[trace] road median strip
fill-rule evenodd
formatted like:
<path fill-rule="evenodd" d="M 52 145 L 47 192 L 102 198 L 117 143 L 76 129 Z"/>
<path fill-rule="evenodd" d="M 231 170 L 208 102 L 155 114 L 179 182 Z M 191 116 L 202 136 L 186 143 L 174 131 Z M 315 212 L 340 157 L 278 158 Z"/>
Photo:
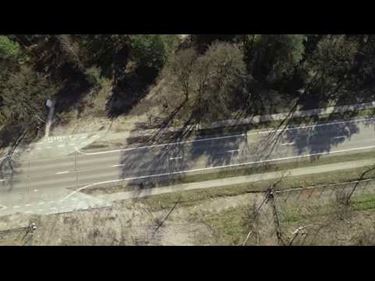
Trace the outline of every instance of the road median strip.
<path fill-rule="evenodd" d="M 259 174 L 255 174 L 246 176 L 233 177 L 225 179 L 220 179 L 174 185 L 136 191 L 119 192 L 110 194 L 102 194 L 97 196 L 98 198 L 109 201 L 117 201 L 129 199 L 138 198 L 174 192 L 203 189 L 236 185 L 245 184 L 279 178 L 287 176 L 288 177 L 293 177 L 305 175 L 317 174 L 363 167 L 370 166 L 375 164 L 375 159 L 368 159 L 366 160 L 352 161 L 308 167 Z"/>

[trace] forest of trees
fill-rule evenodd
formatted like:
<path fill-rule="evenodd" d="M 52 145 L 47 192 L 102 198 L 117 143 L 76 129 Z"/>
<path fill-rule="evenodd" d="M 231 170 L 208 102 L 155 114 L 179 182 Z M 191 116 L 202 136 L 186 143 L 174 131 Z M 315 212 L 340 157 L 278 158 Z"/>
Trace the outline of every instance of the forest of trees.
<path fill-rule="evenodd" d="M 111 97 L 128 100 L 129 107 L 137 103 L 137 91 L 158 81 L 161 76 L 168 77 L 176 92 L 184 97 L 194 114 L 210 121 L 229 117 L 234 112 L 255 113 L 260 114 L 268 112 L 282 103 L 288 110 L 298 105 L 303 109 L 322 107 L 333 101 L 339 104 L 349 104 L 373 100 L 374 96 L 373 90 L 375 61 L 375 36 L 371 35 L 191 35 L 183 41 L 176 35 L 0 35 L 0 147 L 7 145 L 26 133 L 32 139 L 45 124 L 47 112 L 45 106 L 46 99 L 53 97 L 57 102 L 57 110 L 67 110 L 91 89 L 100 88 L 100 78 L 104 77 L 112 81 Z M 109 111 L 111 102 L 109 98 L 107 106 Z M 92 72 L 93 67 L 99 71 Z"/>

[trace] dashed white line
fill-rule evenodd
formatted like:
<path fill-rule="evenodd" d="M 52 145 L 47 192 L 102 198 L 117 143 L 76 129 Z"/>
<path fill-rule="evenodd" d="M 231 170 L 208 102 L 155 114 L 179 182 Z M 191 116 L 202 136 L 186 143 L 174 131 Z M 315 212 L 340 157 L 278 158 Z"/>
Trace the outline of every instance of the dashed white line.
<path fill-rule="evenodd" d="M 173 157 L 169 158 L 171 160 L 175 160 L 184 158 L 181 156 L 177 157 Z"/>
<path fill-rule="evenodd" d="M 229 150 L 226 152 L 230 153 L 237 152 L 241 149 L 236 149 L 232 150 Z"/>
<path fill-rule="evenodd" d="M 60 171 L 62 172 L 57 172 L 56 175 L 58 175 L 67 174 L 71 172 L 69 171 Z"/>
<path fill-rule="evenodd" d="M 339 139 L 346 138 L 346 136 L 337 136 L 332 139 Z"/>
<path fill-rule="evenodd" d="M 111 166 L 112 167 L 117 167 L 124 166 L 124 164 L 118 164 Z"/>
<path fill-rule="evenodd" d="M 290 145 L 294 145 L 295 143 L 293 140 L 292 142 L 286 143 L 281 144 L 281 145 L 286 146 Z"/>

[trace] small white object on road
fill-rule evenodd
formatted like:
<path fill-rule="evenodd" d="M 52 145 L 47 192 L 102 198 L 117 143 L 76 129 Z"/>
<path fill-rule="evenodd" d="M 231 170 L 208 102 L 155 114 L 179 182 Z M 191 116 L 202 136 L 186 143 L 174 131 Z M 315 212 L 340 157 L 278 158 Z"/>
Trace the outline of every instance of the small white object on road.
<path fill-rule="evenodd" d="M 47 98 L 46 105 L 47 107 L 51 107 L 53 104 L 52 100 L 48 99 Z"/>
<path fill-rule="evenodd" d="M 332 139 L 341 139 L 347 137 L 345 136 L 337 136 Z"/>
<path fill-rule="evenodd" d="M 57 172 L 56 175 L 68 174 L 70 171 L 63 171 L 61 172 Z"/>
<path fill-rule="evenodd" d="M 237 152 L 241 149 L 236 149 L 234 150 L 228 150 L 227 152 L 231 153 L 236 152 Z"/>
<path fill-rule="evenodd" d="M 118 164 L 111 166 L 112 167 L 117 167 L 124 166 L 124 164 Z"/>

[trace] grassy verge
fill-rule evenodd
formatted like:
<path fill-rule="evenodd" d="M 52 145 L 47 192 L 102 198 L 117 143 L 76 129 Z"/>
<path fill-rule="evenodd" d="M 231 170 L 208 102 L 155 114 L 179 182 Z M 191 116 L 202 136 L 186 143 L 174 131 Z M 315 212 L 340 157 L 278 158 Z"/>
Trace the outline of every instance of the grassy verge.
<path fill-rule="evenodd" d="M 241 245 L 249 230 L 249 219 L 246 215 L 249 210 L 249 206 L 237 206 L 239 207 L 232 208 L 218 212 L 200 212 L 191 214 L 189 218 L 190 220 L 195 222 L 199 221 L 209 226 L 213 231 L 215 237 L 213 241 L 209 241 L 210 244 L 225 245 Z M 328 203 L 330 204 L 320 205 L 315 208 L 310 208 L 308 212 L 301 212 L 301 208 L 292 207 L 279 209 L 280 222 L 283 229 L 287 229 L 291 226 L 296 225 L 307 225 L 313 221 L 324 221 L 338 211 L 334 203 Z M 353 198 L 353 202 L 350 210 L 356 213 L 375 210 L 375 194 L 368 194 L 366 195 L 360 195 Z M 207 244 L 207 237 L 199 237 L 198 235 L 196 243 L 199 244 Z M 303 205 L 307 207 L 302 203 L 299 204 Z M 261 228 L 266 226 L 262 225 Z"/>
<path fill-rule="evenodd" d="M 139 199 L 142 203 L 149 205 L 152 210 L 159 210 L 172 207 L 177 200 L 180 206 L 193 206 L 213 198 L 233 196 L 254 192 L 265 191 L 271 184 L 275 183 L 275 180 L 265 180 L 248 184 L 239 184 L 208 189 L 185 191 L 178 191 L 173 193 L 156 195 L 150 197 Z M 348 171 L 343 171 L 331 172 L 320 174 L 316 174 L 293 177 L 287 177 L 282 180 L 278 186 L 279 189 L 301 188 L 310 186 L 335 184 L 353 181 L 357 179 L 368 168 L 364 167 L 365 168 L 359 168 Z M 367 174 L 365 178 L 375 178 L 375 172 Z"/>

